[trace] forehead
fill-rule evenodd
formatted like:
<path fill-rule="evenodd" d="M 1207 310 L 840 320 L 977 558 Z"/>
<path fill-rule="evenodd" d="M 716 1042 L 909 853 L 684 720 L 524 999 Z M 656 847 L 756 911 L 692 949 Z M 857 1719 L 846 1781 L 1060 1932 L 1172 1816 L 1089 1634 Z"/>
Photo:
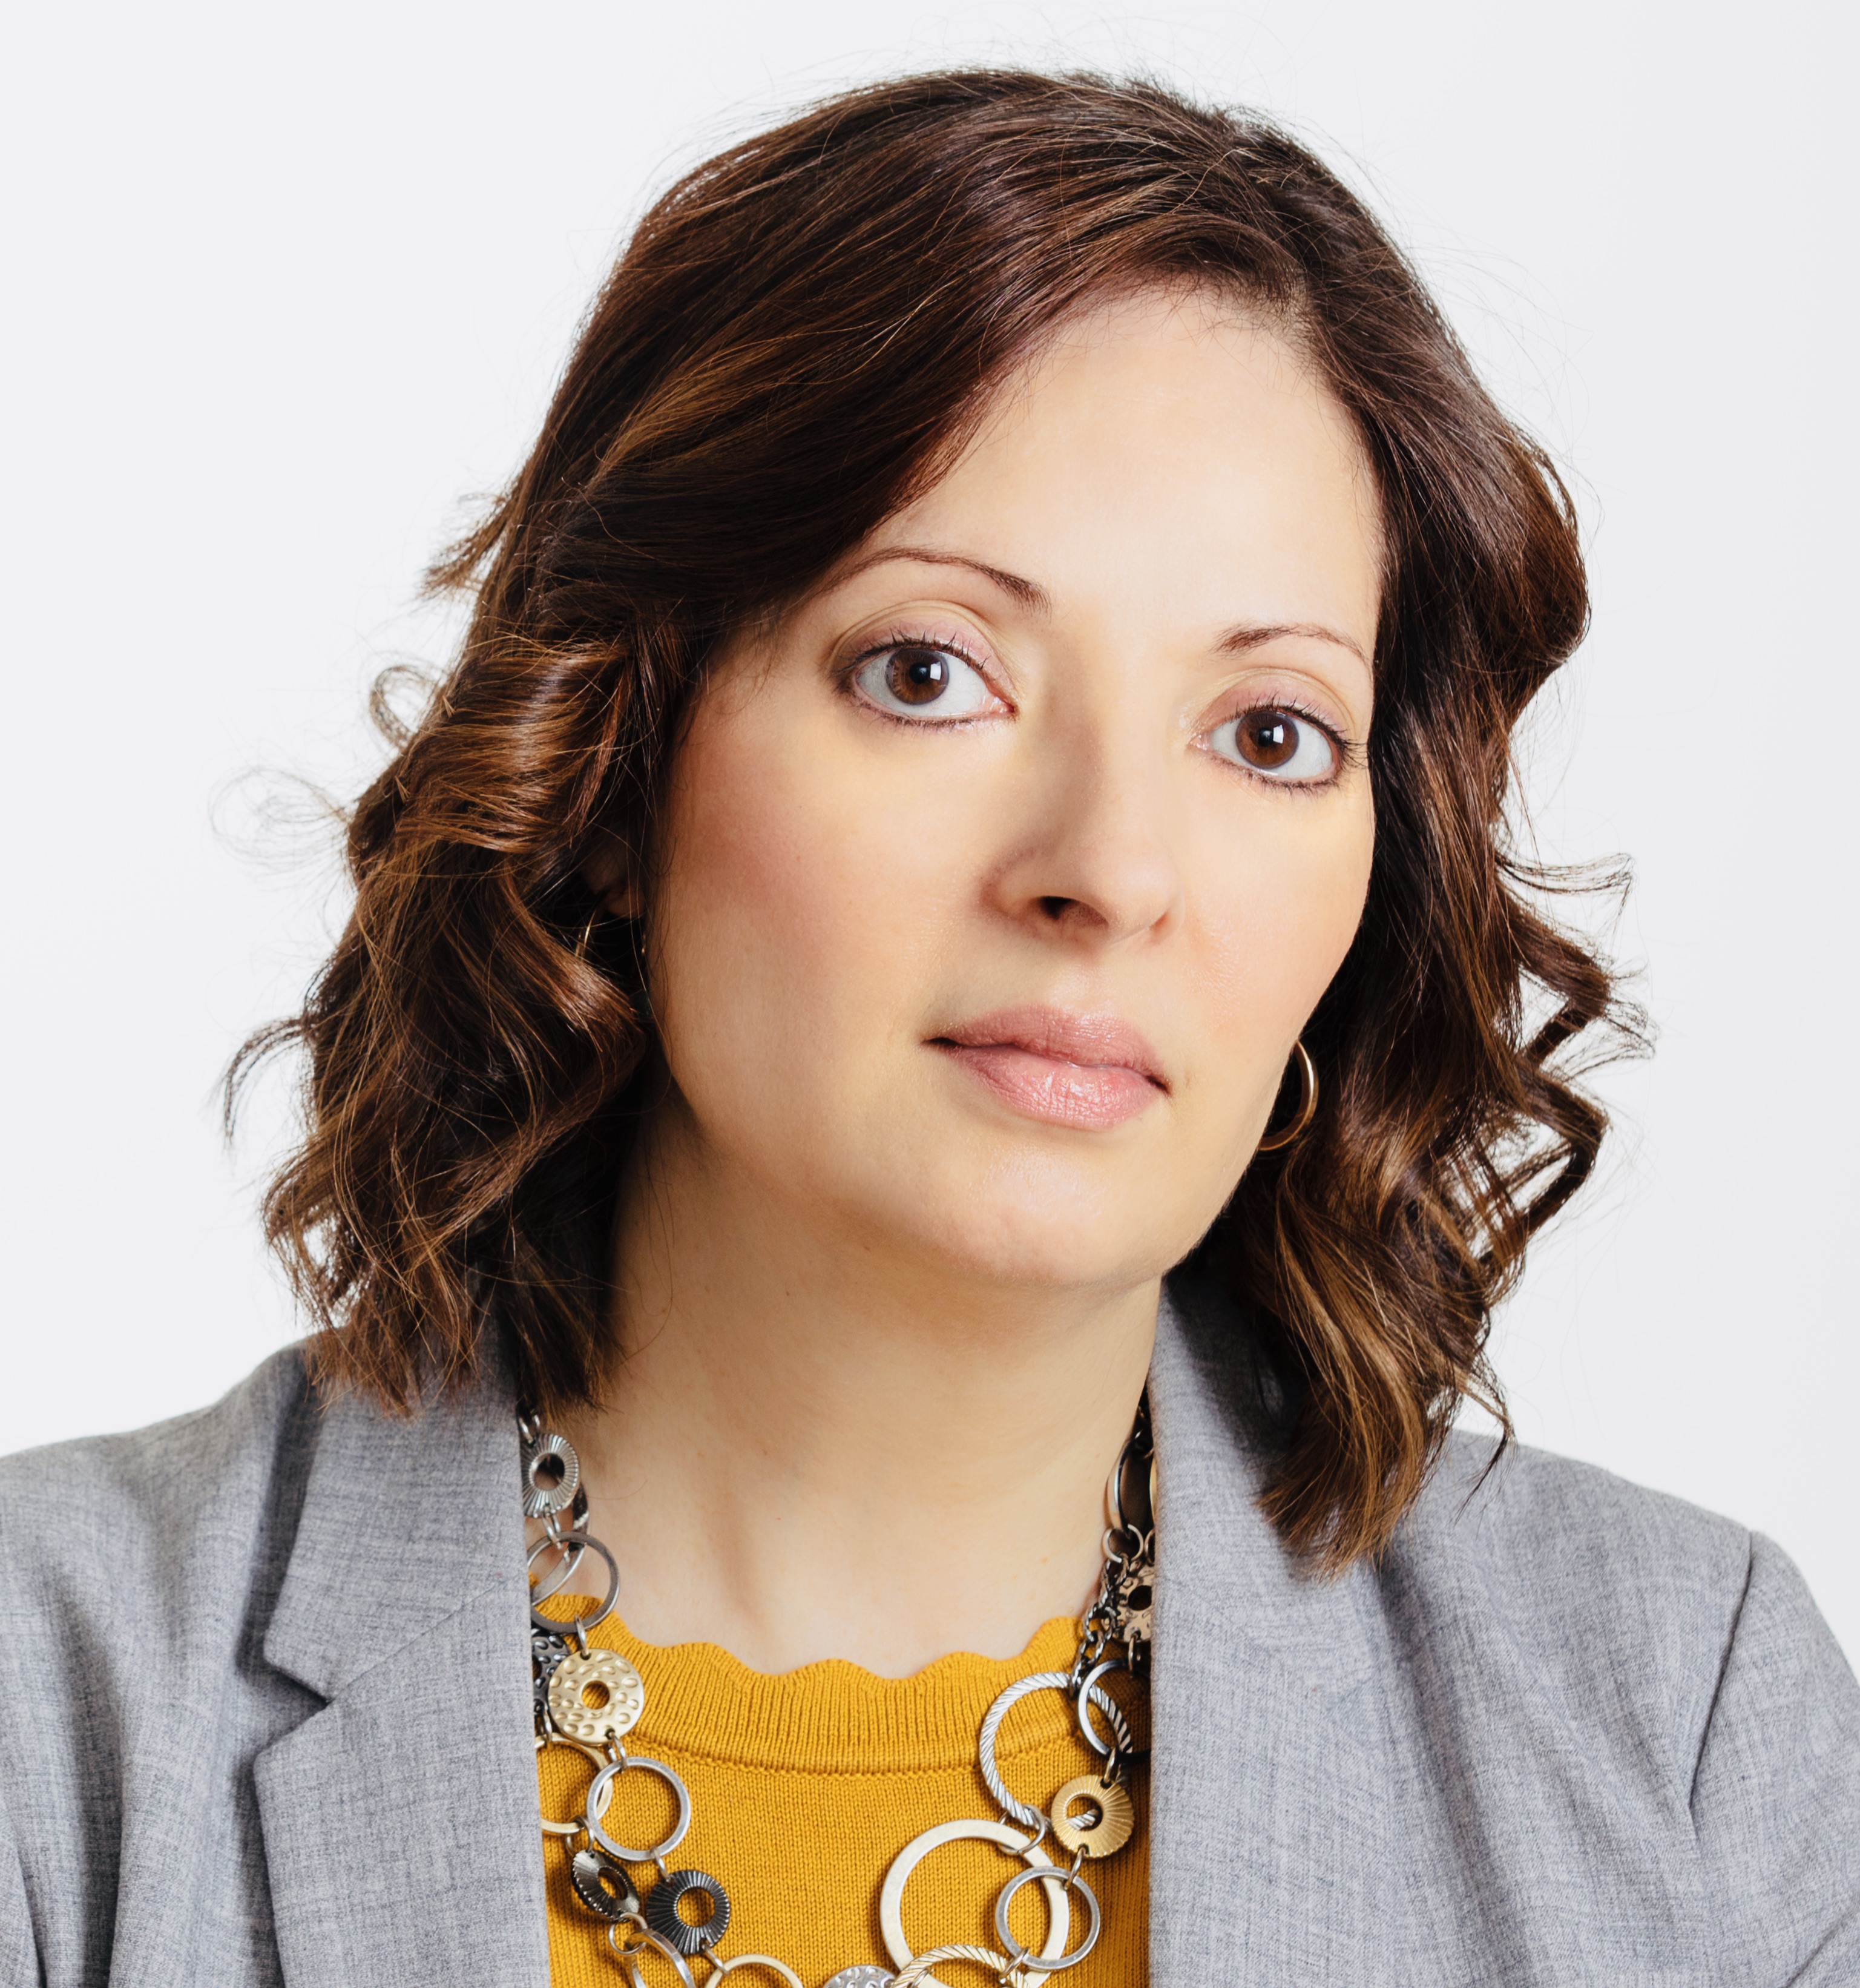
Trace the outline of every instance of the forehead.
<path fill-rule="evenodd" d="M 1380 587 L 1381 530 L 1373 475 L 1354 424 L 1287 328 L 1219 294 L 1197 289 L 1146 292 L 1100 304 L 1065 321 L 996 390 L 967 445 L 940 481 L 878 529 L 867 546 L 944 541 L 1037 581 L 1062 607 L 1115 590 L 1179 618 L 1341 619 L 1372 647 Z"/>

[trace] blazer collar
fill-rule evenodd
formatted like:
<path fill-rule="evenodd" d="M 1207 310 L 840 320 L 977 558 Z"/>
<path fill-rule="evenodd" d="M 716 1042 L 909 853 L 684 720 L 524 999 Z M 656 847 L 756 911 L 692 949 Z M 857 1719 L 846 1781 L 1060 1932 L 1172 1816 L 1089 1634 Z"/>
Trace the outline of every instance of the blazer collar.
<path fill-rule="evenodd" d="M 498 1368 L 462 1399 L 429 1404 L 410 1422 L 349 1397 L 323 1405 L 291 1560 L 262 1645 L 267 1660 L 330 1702 L 259 1756 L 254 1766 L 278 1946 L 291 1988 L 352 1988 L 402 1978 L 542 1984 L 549 1973 L 529 1709 L 528 1623 L 517 1441 L 508 1380 Z"/>
<path fill-rule="evenodd" d="M 1162 1988 L 1202 1982 L 1347 1981 L 1360 1988 L 1392 1978 L 1395 1911 L 1388 1838 L 1395 1795 L 1375 1678 L 1383 1633 L 1374 1576 L 1362 1566 L 1332 1581 L 1314 1578 L 1287 1552 L 1259 1508 L 1268 1445 L 1246 1404 L 1257 1397 L 1243 1322 L 1208 1292 L 1172 1284 L 1162 1301 L 1149 1387 L 1158 1458 L 1158 1538 L 1151 1807 L 1152 1978 Z"/>
<path fill-rule="evenodd" d="M 287 1572 L 262 1645 L 268 1661 L 327 1699 L 490 1588 L 509 1591 L 522 1560 L 519 1462 L 510 1389 L 500 1361 L 466 1393 L 450 1401 L 430 1400 L 412 1417 L 391 1416 L 359 1396 L 312 1397 L 320 1418 L 312 1467 Z"/>

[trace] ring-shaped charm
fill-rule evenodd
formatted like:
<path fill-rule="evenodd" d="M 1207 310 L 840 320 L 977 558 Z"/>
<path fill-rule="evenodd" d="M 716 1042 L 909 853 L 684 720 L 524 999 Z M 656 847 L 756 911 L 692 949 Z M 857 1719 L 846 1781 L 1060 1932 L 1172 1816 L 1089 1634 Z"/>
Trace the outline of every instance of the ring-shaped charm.
<path fill-rule="evenodd" d="M 1101 1925 L 1101 1909 L 1094 1894 L 1078 1871 L 1063 1868 L 1057 1873 L 1060 1884 L 1080 1895 L 1087 1906 L 1089 1922 L 1085 1937 L 1077 1951 L 1050 1958 L 1044 1950 L 1037 1957 L 1015 1939 L 1009 1928 L 1008 1916 L 1012 1899 L 1017 1889 L 1040 1875 L 1031 1870 L 1016 1874 L 997 1897 L 994 1920 L 998 1936 L 1009 1951 L 1010 1967 L 1030 1967 L 1046 1974 L 1068 1968 L 1084 1959 L 1094 1947 Z"/>
<path fill-rule="evenodd" d="M 949 1960 L 967 1960 L 993 1969 L 1003 1982 L 1013 1978 L 1015 1963 L 987 1948 L 967 1945 L 951 1945 L 932 1949 L 909 1964 L 893 1977 L 894 1988 L 939 1988 L 935 1978 L 927 1971 L 932 1965 Z"/>
<path fill-rule="evenodd" d="M 824 1983 L 824 1988 L 892 1988 L 895 1976 L 886 1969 L 868 1964 L 858 1964 L 839 1970 Z"/>
<path fill-rule="evenodd" d="M 594 1748 L 563 1734 L 535 1735 L 535 1753 L 539 1756 L 550 1746 L 560 1745 L 572 1748 L 589 1760 L 598 1770 L 607 1766 L 604 1756 Z M 585 1814 L 566 1823 L 553 1821 L 546 1817 L 540 1817 L 540 1827 L 546 1834 L 566 1838 L 580 1834 L 594 1806 L 594 1787 L 591 1783 Z M 595 1779 L 597 1784 L 600 1776 L 597 1773 Z"/>
<path fill-rule="evenodd" d="M 777 1976 L 790 1988 L 806 1988 L 802 1979 L 783 1963 L 771 1956 L 751 1953 L 739 1955 L 726 1961 L 712 1956 L 714 1972 L 705 1987 L 712 1988 L 712 1983 L 744 1968 L 762 1968 Z M 879 1980 L 888 1984 L 891 1977 L 882 1970 L 871 1970 Z M 827 1988 L 833 1988 L 840 1977 L 837 1976 L 827 1984 Z"/>
<path fill-rule="evenodd" d="M 587 1829 L 591 1839 L 610 1854 L 627 1864 L 653 1862 L 677 1847 L 688 1831 L 692 1817 L 692 1802 L 686 1787 L 675 1771 L 661 1762 L 639 1755 L 630 1755 L 604 1766 L 590 1787 L 587 1806 Z M 634 1848 L 617 1843 L 600 1827 L 610 1801 L 613 1783 L 620 1774 L 632 1768 L 643 1768 L 661 1777 L 672 1790 L 678 1807 L 678 1816 L 672 1830 L 658 1844 L 647 1848 Z"/>
<path fill-rule="evenodd" d="M 617 1864 L 593 1850 L 584 1849 L 574 1853 L 570 1863 L 570 1883 L 581 1902 L 599 1916 L 609 1920 L 620 1920 L 640 1913 L 640 1900 L 627 1874 Z M 617 1882 L 623 1888 L 618 1894 L 608 1888 L 608 1881 Z"/>
<path fill-rule="evenodd" d="M 552 1723 L 568 1738 L 595 1746 L 622 1738 L 638 1722 L 645 1702 L 644 1685 L 634 1666 L 618 1652 L 604 1648 L 593 1648 L 568 1653 L 555 1668 L 546 1694 Z M 591 1687 L 604 1695 L 598 1707 L 587 1705 L 584 1695 Z"/>
<path fill-rule="evenodd" d="M 1120 1782 L 1107 1784 L 1097 1774 L 1089 1773 L 1067 1783 L 1056 1796 L 1050 1814 L 1053 1834 L 1064 1848 L 1094 1860 L 1112 1855 L 1128 1841 L 1135 1830 L 1135 1807 L 1129 1792 Z M 1067 1812 L 1072 1801 L 1080 1799 L 1088 1799 L 1098 1807 L 1098 1820 L 1087 1825 L 1074 1821 Z"/>
<path fill-rule="evenodd" d="M 1064 1875 L 1040 1847 L 1037 1831 L 1023 1834 L 1006 1824 L 981 1819 L 966 1819 L 936 1826 L 922 1833 L 898 1854 L 887 1874 L 880 1896 L 880 1932 L 894 1966 L 902 1971 L 915 1960 L 901 1925 L 901 1901 L 907 1883 L 918 1863 L 934 1850 L 956 1841 L 979 1840 L 991 1842 L 1026 1861 L 1028 1867 L 1016 1880 L 1045 1875 L 1050 1925 L 1043 1952 L 1055 1956 L 1064 1954 L 1070 1934 L 1070 1910 L 1063 1882 Z M 942 1988 L 927 1976 L 916 1978 L 929 1980 L 929 1988 Z"/>
<path fill-rule="evenodd" d="M 620 1922 L 609 1925 L 607 1940 L 615 1958 L 626 1970 L 633 1988 L 648 1988 L 639 1967 L 637 1956 L 643 1946 L 649 1946 L 672 1964 L 684 1988 L 698 1988 L 685 1959 L 636 1917 L 630 1917 L 623 1925 Z M 631 1936 L 636 1944 L 624 1948 L 619 1943 L 619 1936 L 624 1930 Z"/>
<path fill-rule="evenodd" d="M 568 1507 L 573 1502 L 580 1480 L 578 1458 L 572 1445 L 565 1438 L 553 1432 L 543 1432 L 533 1445 L 525 1445 L 522 1455 L 523 1513 L 526 1519 L 545 1519 Z M 559 1465 L 561 1475 L 556 1479 L 537 1473 L 551 1459 Z"/>
<path fill-rule="evenodd" d="M 1124 1762 L 1132 1762 L 1148 1759 L 1148 1750 L 1135 1750 L 1131 1743 L 1131 1732 L 1124 1715 L 1097 1682 L 1111 1671 L 1128 1671 L 1129 1665 L 1123 1658 L 1113 1658 L 1100 1662 L 1088 1672 L 1080 1688 L 1077 1699 L 1077 1716 L 1080 1731 L 1088 1746 L 1101 1758 L 1109 1758 L 1112 1747 L 1100 1738 L 1089 1717 L 1088 1705 L 1106 1709 L 1111 1723 L 1118 1753 Z"/>
<path fill-rule="evenodd" d="M 609 1574 L 607 1594 L 596 1611 L 561 1621 L 541 1614 L 535 1604 L 537 1600 L 548 1600 L 561 1584 L 543 1589 L 539 1597 L 533 1588 L 530 1611 L 533 1625 L 565 1640 L 580 1631 L 583 1635 L 604 1621 L 614 1608 L 619 1586 L 619 1575 L 615 1557 L 603 1542 L 585 1533 L 569 1533 L 556 1541 L 546 1537 L 536 1543 L 526 1556 L 526 1572 L 533 1567 L 538 1556 L 547 1548 L 594 1550 L 604 1560 Z M 562 1574 L 565 1581 L 573 1567 Z"/>
<path fill-rule="evenodd" d="M 720 1882 L 708 1874 L 694 1868 L 666 1872 L 647 1896 L 643 1914 L 648 1927 L 688 1959 L 702 1952 L 722 1939 L 728 1929 L 731 1915 L 730 1900 Z M 679 1901 L 694 1891 L 703 1893 L 712 1902 L 712 1915 L 700 1925 L 685 1921 L 678 1911 Z"/>
<path fill-rule="evenodd" d="M 1006 1712 L 1022 1699 L 1038 1690 L 1054 1690 L 1072 1696 L 1071 1679 L 1067 1672 L 1056 1672 L 1034 1674 L 1015 1682 L 1000 1694 L 984 1717 L 978 1737 L 978 1764 L 988 1791 L 1002 1810 L 1037 1839 L 1049 1826 L 1044 1813 L 1010 1794 L 999 1774 L 995 1757 L 996 1738 Z M 1131 1733 L 1122 1712 L 1107 1692 L 1089 1680 L 1081 1689 L 1089 1691 L 1091 1700 L 1111 1721 L 1120 1747 L 1128 1750 Z"/>

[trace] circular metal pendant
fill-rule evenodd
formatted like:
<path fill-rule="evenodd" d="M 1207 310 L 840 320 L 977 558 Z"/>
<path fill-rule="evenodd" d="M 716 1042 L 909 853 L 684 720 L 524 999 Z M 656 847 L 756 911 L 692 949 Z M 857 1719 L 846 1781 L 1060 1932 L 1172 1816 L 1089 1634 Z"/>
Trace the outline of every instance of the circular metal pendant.
<path fill-rule="evenodd" d="M 1087 1774 L 1066 1783 L 1056 1797 L 1050 1814 L 1053 1834 L 1066 1849 L 1094 1859 L 1108 1857 L 1123 1848 L 1135 1829 L 1135 1807 L 1128 1791 L 1121 1783 L 1106 1787 L 1096 1774 Z M 1070 1813 L 1074 1804 L 1091 1804 L 1078 1819 Z"/>
<path fill-rule="evenodd" d="M 840 1970 L 824 1984 L 824 1988 L 893 1988 L 894 1976 L 885 1969 L 871 1965 L 857 1965 Z"/>
<path fill-rule="evenodd" d="M 648 1926 L 688 1958 L 696 1956 L 722 1939 L 728 1929 L 731 1914 L 730 1901 L 720 1882 L 708 1874 L 693 1868 L 667 1872 L 647 1896 L 643 1913 Z M 686 1921 L 678 1909 L 681 1901 L 692 1892 L 701 1892 L 711 1902 L 711 1915 L 700 1924 Z"/>
<path fill-rule="evenodd" d="M 534 1444 L 525 1445 L 522 1451 L 523 1513 L 529 1519 L 544 1519 L 566 1508 L 573 1502 L 579 1483 L 579 1464 L 577 1453 L 566 1439 L 553 1432 L 544 1432 Z"/>
<path fill-rule="evenodd" d="M 539 1731 L 534 1739 L 535 1751 L 539 1756 L 550 1746 L 571 1747 L 600 1770 L 605 1764 L 603 1756 L 592 1746 L 570 1739 L 559 1733 L 544 1733 Z M 585 1813 L 565 1822 L 554 1821 L 545 1815 L 540 1817 L 540 1827 L 545 1834 L 569 1840 L 581 1834 L 587 1817 Z M 590 1809 L 594 1790 L 590 1785 Z"/>
<path fill-rule="evenodd" d="M 619 1587 L 618 1565 L 612 1552 L 603 1542 L 583 1532 L 571 1532 L 552 1539 L 546 1536 L 536 1542 L 526 1555 L 526 1571 L 532 1578 L 530 1594 L 532 1628 L 561 1638 L 585 1633 L 601 1623 L 613 1611 Z M 583 1554 L 591 1550 L 604 1561 L 608 1572 L 605 1596 L 597 1605 L 568 1621 L 558 1620 L 541 1614 L 536 1604 L 557 1593 L 574 1572 Z M 551 1550 L 562 1555 L 562 1560 L 547 1581 L 537 1584 L 534 1577 L 537 1557 Z"/>
<path fill-rule="evenodd" d="M 637 1670 L 624 1657 L 610 1649 L 594 1648 L 566 1655 L 555 1668 L 547 1688 L 548 1709 L 556 1729 L 568 1738 L 594 1746 L 622 1736 L 635 1726 L 644 1707 L 644 1685 Z"/>
<path fill-rule="evenodd" d="M 678 1774 L 664 1763 L 639 1755 L 624 1756 L 602 1768 L 590 1786 L 587 1807 L 587 1827 L 590 1838 L 609 1854 L 627 1864 L 654 1862 L 678 1847 L 688 1830 L 692 1811 L 689 1793 Z M 621 1773 L 632 1769 L 643 1769 L 661 1777 L 671 1787 L 678 1806 L 678 1817 L 671 1832 L 655 1846 L 642 1848 L 631 1848 L 614 1841 L 601 1826 L 611 1799 L 612 1784 Z"/>
<path fill-rule="evenodd" d="M 977 1840 L 991 1842 L 1024 1860 L 1030 1869 L 1018 1876 L 1043 1876 L 1050 1919 L 1048 1937 L 1041 1951 L 1042 1958 L 1054 1961 L 1064 1954 L 1071 1929 L 1063 1872 L 1057 1871 L 1034 1834 L 1023 1834 L 1006 1824 L 980 1819 L 966 1819 L 936 1826 L 923 1833 L 899 1853 L 887 1874 L 880 1896 L 881 1936 L 900 1975 L 915 1961 L 901 1925 L 901 1902 L 905 1887 L 917 1865 L 932 1851 L 956 1841 Z M 941 1988 L 932 1977 L 919 1974 L 911 1978 L 926 1981 L 929 1988 Z"/>
<path fill-rule="evenodd" d="M 1147 1759 L 1148 1749 L 1135 1749 L 1130 1726 L 1122 1711 L 1100 1685 L 1099 1680 L 1114 1671 L 1128 1672 L 1131 1665 L 1121 1657 L 1104 1660 L 1090 1670 L 1077 1693 L 1076 1712 L 1080 1733 L 1094 1752 L 1107 1759 L 1113 1750 L 1112 1743 L 1101 1739 L 1090 1716 L 1093 1706 L 1105 1711 L 1111 1725 L 1116 1750 L 1125 1762 Z"/>
<path fill-rule="evenodd" d="M 714 1956 L 708 1956 L 715 1970 L 711 1978 L 712 1983 L 744 1969 L 763 1969 L 779 1977 L 786 1988 L 806 1988 L 801 1980 L 786 1964 L 772 1956 L 758 1954 L 740 1954 L 725 1962 Z M 891 1977 L 879 1970 L 875 1976 L 880 1988 L 888 1988 Z M 837 1975 L 825 1987 L 834 1988 L 834 1983 L 841 1981 L 843 1977 Z M 711 1982 L 707 1982 L 705 1988 L 711 1988 Z"/>
<path fill-rule="evenodd" d="M 999 1773 L 996 1759 L 996 1736 L 1006 1713 L 1023 1698 L 1038 1691 L 1051 1690 L 1073 1696 L 1072 1680 L 1067 1672 L 1035 1673 L 1016 1681 L 999 1695 L 984 1718 L 978 1736 L 978 1766 L 989 1794 L 1003 1810 L 1037 1838 L 1044 1832 L 1047 1819 L 1039 1810 L 1020 1800 L 1008 1790 Z M 1080 1723 L 1099 1753 L 1110 1751 L 1091 1733 L 1082 1708 L 1087 1702 L 1102 1712 L 1111 1723 L 1118 1748 L 1128 1759 L 1131 1745 L 1131 1731 L 1122 1712 L 1101 1685 L 1090 1681 L 1078 1695 Z"/>
<path fill-rule="evenodd" d="M 567 1645 L 556 1638 L 532 1630 L 533 1681 L 535 1716 L 539 1721 L 546 1709 L 547 1688 L 554 1671 L 567 1654 Z"/>
<path fill-rule="evenodd" d="M 608 1920 L 618 1920 L 640 1912 L 640 1900 L 626 1873 L 618 1865 L 590 1849 L 575 1852 L 570 1864 L 570 1882 L 579 1898 L 592 1911 Z"/>
<path fill-rule="evenodd" d="M 641 1952 L 651 1949 L 671 1964 L 684 1988 L 696 1988 L 695 1980 L 684 1957 L 672 1946 L 637 1919 L 624 1926 L 617 1922 L 609 1925 L 607 1941 L 617 1961 L 624 1969 L 632 1988 L 648 1988 L 639 1963 Z"/>
<path fill-rule="evenodd" d="M 1101 1927 L 1101 1910 L 1094 1894 L 1076 1868 L 1059 1872 L 1060 1882 L 1080 1896 L 1087 1908 L 1088 1923 L 1084 1939 L 1075 1952 L 1055 1957 L 1043 1952 L 1038 1959 L 1015 1939 L 1009 1925 L 1009 1915 L 1013 1896 L 1024 1885 L 1040 1875 L 1030 1869 L 1016 1874 L 997 1898 L 995 1911 L 996 1932 L 1008 1951 L 1009 1960 L 1003 1970 L 1004 1975 L 1024 1964 L 1037 1968 L 1044 1975 L 1070 1967 L 1084 1960 L 1095 1946 Z"/>

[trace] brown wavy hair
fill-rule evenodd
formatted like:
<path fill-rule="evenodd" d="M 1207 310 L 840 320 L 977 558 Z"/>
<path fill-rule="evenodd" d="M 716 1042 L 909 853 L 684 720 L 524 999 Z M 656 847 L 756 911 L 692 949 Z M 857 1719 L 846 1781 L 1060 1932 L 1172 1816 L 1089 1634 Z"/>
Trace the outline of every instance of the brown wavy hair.
<path fill-rule="evenodd" d="M 1295 1145 L 1254 1160 L 1196 1259 L 1235 1293 L 1295 1405 L 1266 1502 L 1284 1538 L 1334 1567 L 1381 1547 L 1420 1486 L 1463 1396 L 1504 1411 L 1483 1351 L 1493 1304 L 1520 1269 L 1527 1242 L 1592 1170 L 1605 1121 L 1570 1079 L 1567 1046 L 1629 1026 L 1604 962 L 1544 915 L 1540 874 L 1510 854 L 1505 824 L 1514 722 L 1584 631 L 1585 580 L 1573 508 L 1551 463 L 1496 408 L 1413 272 L 1365 208 L 1305 148 L 1260 119 L 1199 106 L 1152 83 L 984 70 L 917 76 L 846 93 L 700 166 L 651 207 L 590 309 L 529 460 L 479 526 L 434 568 L 431 584 L 473 597 L 460 656 L 348 823 L 353 913 L 299 1015 L 252 1038 L 229 1077 L 228 1111 L 255 1059 L 287 1045 L 306 1051 L 306 1138 L 268 1191 L 266 1227 L 313 1318 L 318 1373 L 402 1407 L 468 1377 L 495 1329 L 524 1395 L 544 1405 L 597 1400 L 607 1363 L 608 1236 L 617 1173 L 656 1059 L 637 923 L 605 915 L 579 872 L 596 837 L 617 835 L 650 877 L 665 773 L 708 656 L 733 628 L 800 593 L 953 460 L 993 387 L 1065 314 L 1116 290 L 1188 282 L 1218 286 L 1289 330 L 1354 418 L 1379 485 L 1387 550 L 1370 761 L 1378 829 L 1367 908 L 1351 952 L 1304 1033 L 1323 1081 L 1316 1121 Z"/>

